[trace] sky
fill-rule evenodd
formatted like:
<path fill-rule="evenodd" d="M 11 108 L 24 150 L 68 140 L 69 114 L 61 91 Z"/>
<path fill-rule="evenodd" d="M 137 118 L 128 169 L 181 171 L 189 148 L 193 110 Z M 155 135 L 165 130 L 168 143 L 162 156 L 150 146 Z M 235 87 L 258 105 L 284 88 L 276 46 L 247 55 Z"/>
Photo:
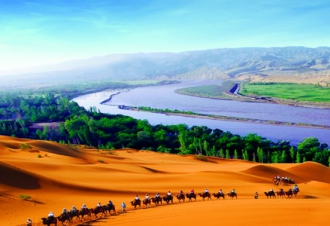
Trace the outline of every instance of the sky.
<path fill-rule="evenodd" d="M 121 53 L 177 52 L 221 48 L 305 46 L 309 47 L 330 46 L 330 25 L 329 21 L 330 9 L 330 0 L 315 0 L 311 1 L 297 0 L 152 0 L 0 0 L 0 71 L 48 64 L 52 64 L 75 59 L 85 59 L 98 56 Z"/>

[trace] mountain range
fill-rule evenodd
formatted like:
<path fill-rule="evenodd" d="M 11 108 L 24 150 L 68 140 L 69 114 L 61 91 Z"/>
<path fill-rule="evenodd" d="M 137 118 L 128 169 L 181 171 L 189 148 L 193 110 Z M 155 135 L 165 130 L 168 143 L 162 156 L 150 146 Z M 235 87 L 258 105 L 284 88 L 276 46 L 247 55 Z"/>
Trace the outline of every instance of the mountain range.
<path fill-rule="evenodd" d="M 291 47 L 255 48 L 227 48 L 175 53 L 146 53 L 124 54 L 117 54 L 95 57 L 88 59 L 64 62 L 56 65 L 52 65 L 30 69 L 20 73 L 2 76 L 0 86 L 10 87 L 14 84 L 19 85 L 47 85 L 99 81 L 112 81 L 129 80 L 152 79 L 216 79 L 228 79 L 230 78 L 241 79 L 251 78 L 251 76 L 257 76 L 261 78 L 279 76 L 289 77 L 293 76 L 304 77 L 308 76 L 321 77 L 320 81 L 329 83 L 330 67 L 330 47 L 319 47 L 315 48 L 299 47 Z"/>

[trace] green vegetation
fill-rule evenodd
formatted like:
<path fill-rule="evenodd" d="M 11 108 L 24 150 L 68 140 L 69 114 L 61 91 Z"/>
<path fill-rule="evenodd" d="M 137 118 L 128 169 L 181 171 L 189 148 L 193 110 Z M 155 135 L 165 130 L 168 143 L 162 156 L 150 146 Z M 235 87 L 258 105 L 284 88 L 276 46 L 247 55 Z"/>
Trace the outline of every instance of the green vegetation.
<path fill-rule="evenodd" d="M 208 162 L 208 158 L 207 160 L 206 156 L 202 155 L 196 155 L 193 157 L 197 160 L 201 161 Z"/>
<path fill-rule="evenodd" d="M 31 196 L 30 195 L 26 195 L 20 194 L 19 197 L 21 200 L 26 200 L 31 199 Z"/>
<path fill-rule="evenodd" d="M 93 108 L 86 110 L 67 98 L 55 93 L 43 92 L 34 93 L 29 90 L 29 93 L 5 94 L 0 95 L 0 134 L 17 137 L 57 141 L 62 144 L 74 147 L 85 145 L 107 150 L 129 148 L 140 150 L 151 150 L 159 152 L 186 154 L 193 154 L 203 156 L 210 156 L 251 160 L 265 163 L 278 162 L 291 162 L 315 161 L 329 166 L 330 151 L 327 144 L 320 144 L 316 138 L 306 138 L 297 146 L 290 145 L 290 141 L 282 141 L 274 142 L 255 134 L 249 134 L 244 137 L 217 129 L 211 129 L 205 126 L 197 126 L 189 127 L 184 124 L 166 126 L 162 125 L 151 126 L 148 121 L 134 119 L 128 116 L 104 114 Z M 55 122 L 56 126 L 48 126 L 50 122 Z M 43 123 L 35 127 L 35 122 Z M 24 149 L 27 145 L 22 144 Z"/>
<path fill-rule="evenodd" d="M 20 149 L 23 150 L 27 150 L 32 148 L 29 144 L 23 143 L 24 144 L 20 144 Z"/>
<path fill-rule="evenodd" d="M 243 83 L 240 92 L 243 95 L 269 97 L 282 99 L 289 100 L 299 101 L 318 102 L 323 102 L 330 103 L 330 87 L 324 87 L 319 85 L 311 84 L 306 84 L 284 83 Z"/>
<path fill-rule="evenodd" d="M 215 85 L 201 86 L 185 88 L 179 89 L 175 91 L 175 92 L 186 95 L 202 97 L 209 98 L 218 98 L 223 99 L 227 98 L 228 100 L 228 96 L 224 93 L 228 92 L 228 90 L 230 90 L 234 84 L 233 82 L 229 82 L 227 81 L 220 85 Z"/>

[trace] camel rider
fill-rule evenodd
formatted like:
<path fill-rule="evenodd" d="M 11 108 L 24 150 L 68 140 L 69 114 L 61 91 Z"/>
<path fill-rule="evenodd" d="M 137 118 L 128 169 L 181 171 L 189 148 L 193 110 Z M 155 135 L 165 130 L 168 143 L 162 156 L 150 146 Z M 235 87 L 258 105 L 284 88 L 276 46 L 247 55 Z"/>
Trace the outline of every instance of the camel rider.
<path fill-rule="evenodd" d="M 54 219 L 54 213 L 51 211 L 48 215 L 48 219 L 49 221 L 53 221 Z"/>
<path fill-rule="evenodd" d="M 100 209 L 101 208 L 101 204 L 100 201 L 97 205 L 97 209 Z"/>
<path fill-rule="evenodd" d="M 208 194 L 209 192 L 207 188 L 205 190 L 205 194 Z"/>
<path fill-rule="evenodd" d="M 271 193 L 275 192 L 274 191 L 271 187 L 270 192 Z"/>
<path fill-rule="evenodd" d="M 221 195 L 222 193 L 223 195 L 222 189 L 220 189 L 218 193 Z"/>
<path fill-rule="evenodd" d="M 180 196 L 184 195 L 183 191 L 181 189 L 180 192 Z"/>
<path fill-rule="evenodd" d="M 167 195 L 168 197 L 172 196 L 170 191 L 168 191 Z"/>
<path fill-rule="evenodd" d="M 76 212 L 77 210 L 75 206 L 72 206 L 71 212 Z"/>
<path fill-rule="evenodd" d="M 66 215 L 68 213 L 66 208 L 65 207 L 62 211 L 62 214 Z"/>
<path fill-rule="evenodd" d="M 29 218 L 27 218 L 27 224 L 25 225 L 29 226 L 32 226 L 32 220 Z"/>
<path fill-rule="evenodd" d="M 156 198 L 160 197 L 159 193 L 157 193 L 156 196 Z"/>
<path fill-rule="evenodd" d="M 194 190 L 192 189 L 190 192 L 190 194 L 194 194 Z"/>
<path fill-rule="evenodd" d="M 235 194 L 235 189 L 232 189 L 231 193 L 234 194 Z"/>
<path fill-rule="evenodd" d="M 140 199 L 138 195 L 136 195 L 135 200 L 137 201 L 141 200 Z"/>
<path fill-rule="evenodd" d="M 83 204 L 81 208 L 82 213 L 84 214 L 86 210 L 87 206 L 86 208 L 86 204 Z"/>
<path fill-rule="evenodd" d="M 108 207 L 111 208 L 113 205 L 112 201 L 109 201 L 108 203 Z"/>
<path fill-rule="evenodd" d="M 293 189 L 293 191 L 297 192 L 299 189 L 297 184 L 296 183 Z"/>
<path fill-rule="evenodd" d="M 148 193 L 147 193 L 145 197 L 147 201 L 148 200 L 150 199 Z"/>

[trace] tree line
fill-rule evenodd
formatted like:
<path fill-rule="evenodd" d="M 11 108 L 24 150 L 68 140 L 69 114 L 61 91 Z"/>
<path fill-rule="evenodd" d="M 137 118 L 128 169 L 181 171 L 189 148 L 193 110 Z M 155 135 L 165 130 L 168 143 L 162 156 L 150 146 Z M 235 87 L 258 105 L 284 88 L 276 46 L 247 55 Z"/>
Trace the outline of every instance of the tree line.
<path fill-rule="evenodd" d="M 224 158 L 241 159 L 263 163 L 300 163 L 306 161 L 314 161 L 326 165 L 330 165 L 330 152 L 327 144 L 319 142 L 317 138 L 311 137 L 305 139 L 295 146 L 290 144 L 290 141 L 282 140 L 276 142 L 252 133 L 245 136 L 238 135 L 219 129 L 211 129 L 205 126 L 197 126 L 189 127 L 185 124 L 171 125 L 151 125 L 148 121 L 135 119 L 129 116 L 105 114 L 92 107 L 87 110 L 81 107 L 76 103 L 61 95 L 51 92 L 25 94 L 19 93 L 1 93 L 0 98 L 0 134 L 5 135 L 26 138 L 50 140 L 66 144 L 84 144 L 103 149 L 110 149 L 131 148 L 139 150 L 152 150 L 158 152 L 185 154 L 194 154 Z M 39 123 L 58 122 L 56 127 L 45 126 L 41 129 L 34 129 L 33 123 Z"/>

